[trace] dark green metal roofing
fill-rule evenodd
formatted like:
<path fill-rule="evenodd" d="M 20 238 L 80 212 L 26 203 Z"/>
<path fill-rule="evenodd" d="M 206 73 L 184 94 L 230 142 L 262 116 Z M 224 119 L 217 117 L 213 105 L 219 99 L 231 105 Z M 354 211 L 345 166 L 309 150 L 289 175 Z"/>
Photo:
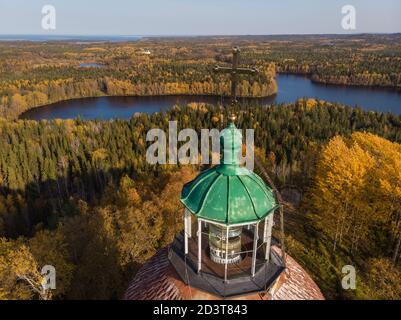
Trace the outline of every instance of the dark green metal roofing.
<path fill-rule="evenodd" d="M 222 159 L 221 164 L 205 171 L 192 181 L 186 184 L 183 188 L 181 198 L 182 203 L 195 215 L 206 220 L 232 225 L 242 223 L 255 222 L 264 218 L 276 208 L 277 204 L 272 189 L 268 187 L 260 177 L 251 171 L 244 167 L 239 166 L 239 162 L 238 155 L 242 147 L 242 136 L 239 130 L 235 128 L 234 124 L 230 124 L 228 128 L 224 130 L 221 135 L 222 153 Z"/>

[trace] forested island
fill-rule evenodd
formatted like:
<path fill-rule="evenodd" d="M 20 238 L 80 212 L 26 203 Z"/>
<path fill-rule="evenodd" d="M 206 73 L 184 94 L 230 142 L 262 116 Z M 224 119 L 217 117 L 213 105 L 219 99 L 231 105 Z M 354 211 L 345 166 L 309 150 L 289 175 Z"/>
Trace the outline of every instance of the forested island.
<path fill-rule="evenodd" d="M 255 66 L 260 72 L 256 78 L 242 77 L 239 82 L 238 95 L 248 97 L 266 97 L 277 93 L 276 72 L 302 74 L 319 83 L 376 87 L 384 87 L 399 91 L 401 87 L 401 34 L 389 35 L 321 36 L 262 36 L 230 37 L 144 38 L 136 42 L 65 42 L 59 41 L 44 43 L 18 41 L 14 42 L 0 42 L 0 117 L 12 120 L 28 109 L 68 99 L 103 96 L 137 96 L 186 94 L 195 95 L 228 95 L 230 86 L 229 79 L 223 75 L 217 75 L 212 72 L 214 64 L 231 63 L 231 47 L 238 44 L 243 50 L 241 64 Z"/>
<path fill-rule="evenodd" d="M 216 61 L 213 57 L 219 52 L 224 52 L 222 48 L 210 49 L 206 48 L 197 53 L 195 48 L 191 48 L 191 42 L 182 45 L 172 42 L 154 44 L 143 41 L 131 43 L 78 43 L 49 43 L 45 45 L 32 43 L 0 44 L 0 116 L 10 119 L 16 118 L 23 112 L 31 108 L 63 100 L 86 97 L 109 96 L 152 96 L 184 94 L 189 95 L 226 95 L 230 93 L 230 82 L 226 76 L 214 74 L 212 70 Z M 266 97 L 274 94 L 277 90 L 274 64 L 267 62 L 247 61 L 258 67 L 259 73 L 255 79 L 239 79 L 238 96 Z M 227 44 L 228 54 L 231 48 Z M 151 51 L 143 50 L 150 47 Z"/>

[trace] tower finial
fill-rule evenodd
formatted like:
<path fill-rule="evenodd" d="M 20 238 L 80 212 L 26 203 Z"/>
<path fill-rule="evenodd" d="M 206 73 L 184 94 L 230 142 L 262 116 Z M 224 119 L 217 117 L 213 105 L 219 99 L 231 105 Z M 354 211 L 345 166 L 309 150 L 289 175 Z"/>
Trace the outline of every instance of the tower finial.
<path fill-rule="evenodd" d="M 238 75 L 243 74 L 251 74 L 253 75 L 259 72 L 254 68 L 240 68 L 239 65 L 240 48 L 238 47 L 233 47 L 233 54 L 232 67 L 224 67 L 216 66 L 213 70 L 218 73 L 223 73 L 232 75 L 231 76 L 231 106 L 235 106 L 237 103 L 237 86 L 239 79 L 238 80 Z"/>

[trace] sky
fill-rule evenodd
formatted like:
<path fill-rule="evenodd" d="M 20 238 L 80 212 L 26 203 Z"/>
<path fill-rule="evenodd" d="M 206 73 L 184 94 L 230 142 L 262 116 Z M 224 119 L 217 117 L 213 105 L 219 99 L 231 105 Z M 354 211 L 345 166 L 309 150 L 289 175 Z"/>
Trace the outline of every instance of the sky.
<path fill-rule="evenodd" d="M 0 34 L 77 35 L 228 35 L 293 34 L 356 33 L 390 33 L 401 32 L 401 0 L 235 0 L 75 0 L 0 0 Z M 343 16 L 341 9 L 345 5 L 354 5 L 356 12 L 356 30 L 343 30 L 341 23 Z M 56 10 L 56 30 L 46 30 L 42 28 L 42 9 L 43 5 L 53 5 Z"/>

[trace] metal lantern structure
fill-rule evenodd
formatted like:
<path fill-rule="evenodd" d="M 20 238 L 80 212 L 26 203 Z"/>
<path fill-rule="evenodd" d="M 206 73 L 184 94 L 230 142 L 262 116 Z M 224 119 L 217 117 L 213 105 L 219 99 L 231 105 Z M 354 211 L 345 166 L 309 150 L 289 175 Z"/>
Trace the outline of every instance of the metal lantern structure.
<path fill-rule="evenodd" d="M 274 191 L 255 173 L 240 165 L 239 156 L 242 149 L 242 135 L 232 121 L 222 132 L 220 137 L 221 151 L 221 160 L 220 164 L 202 172 L 199 176 L 184 186 L 181 195 L 181 201 L 185 207 L 184 220 L 184 232 L 174 241 L 170 259 L 175 268 L 186 283 L 223 297 L 264 290 L 275 281 L 284 269 L 284 263 L 279 256 L 271 252 L 272 238 L 272 230 L 274 222 L 274 211 L 280 207 L 274 195 Z"/>

